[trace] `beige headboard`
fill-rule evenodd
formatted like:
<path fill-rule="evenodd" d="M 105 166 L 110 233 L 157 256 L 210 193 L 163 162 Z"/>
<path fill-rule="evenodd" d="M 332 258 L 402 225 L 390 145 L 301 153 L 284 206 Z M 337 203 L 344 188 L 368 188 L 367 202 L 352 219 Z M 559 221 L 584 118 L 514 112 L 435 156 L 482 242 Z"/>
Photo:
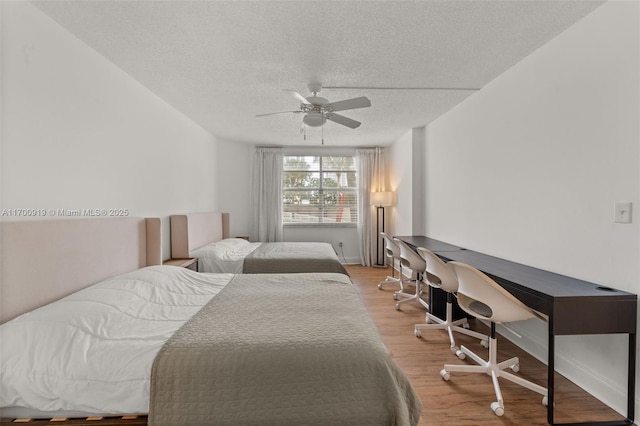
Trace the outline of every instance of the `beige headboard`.
<path fill-rule="evenodd" d="M 8 221 L 1 224 L 1 240 L 0 324 L 18 315 L 61 298 L 71 293 L 107 278 L 143 267 L 162 263 L 161 224 L 159 218 L 115 218 L 26 221 Z"/>
<path fill-rule="evenodd" d="M 218 241 L 229 237 L 229 213 L 207 212 L 202 213 L 192 213 L 188 214 L 172 215 L 170 219 L 171 229 L 171 254 L 172 258 L 188 258 L 191 251 L 206 245 L 212 242 Z"/>

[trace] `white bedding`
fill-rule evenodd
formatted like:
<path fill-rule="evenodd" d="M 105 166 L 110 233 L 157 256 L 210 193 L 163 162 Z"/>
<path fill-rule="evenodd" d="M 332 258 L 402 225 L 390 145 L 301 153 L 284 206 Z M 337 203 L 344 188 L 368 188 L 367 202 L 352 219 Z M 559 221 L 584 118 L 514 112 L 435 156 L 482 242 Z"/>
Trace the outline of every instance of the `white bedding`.
<path fill-rule="evenodd" d="M 24 314 L 0 326 L 0 407 L 17 406 L 46 411 L 64 410 L 100 414 L 130 414 L 147 413 L 149 405 L 149 382 L 152 363 L 157 353 L 165 342 L 184 322 L 190 318 L 231 280 L 233 274 L 201 274 L 182 268 L 170 266 L 153 266 L 108 279 L 29 313 Z"/>
<path fill-rule="evenodd" d="M 228 238 L 226 239 L 214 242 L 190 252 L 190 257 L 194 257 L 198 258 L 198 268 L 199 272 L 230 273 L 239 274 L 243 272 L 243 265 L 245 257 L 251 253 L 263 243 L 251 243 L 245 239 L 237 238 Z"/>

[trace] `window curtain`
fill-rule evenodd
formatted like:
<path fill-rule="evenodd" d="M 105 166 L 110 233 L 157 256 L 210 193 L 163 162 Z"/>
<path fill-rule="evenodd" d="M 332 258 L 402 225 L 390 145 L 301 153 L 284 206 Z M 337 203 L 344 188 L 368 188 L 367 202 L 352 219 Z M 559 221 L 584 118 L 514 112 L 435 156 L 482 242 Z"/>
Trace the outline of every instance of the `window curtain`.
<path fill-rule="evenodd" d="M 376 211 L 374 206 L 371 206 L 371 192 L 384 191 L 385 189 L 386 174 L 384 156 L 384 151 L 379 147 L 375 148 L 361 148 L 356 150 L 356 162 L 358 181 L 358 217 L 359 217 L 357 230 L 360 243 L 360 256 L 362 266 L 371 266 L 376 264 L 377 249 L 376 238 L 381 238 L 377 235 Z"/>
<path fill-rule="evenodd" d="M 253 220 L 252 241 L 261 242 L 271 242 L 282 241 L 283 234 L 282 217 L 282 187 L 283 155 L 282 148 L 256 147 L 253 162 L 252 191 L 251 195 Z"/>

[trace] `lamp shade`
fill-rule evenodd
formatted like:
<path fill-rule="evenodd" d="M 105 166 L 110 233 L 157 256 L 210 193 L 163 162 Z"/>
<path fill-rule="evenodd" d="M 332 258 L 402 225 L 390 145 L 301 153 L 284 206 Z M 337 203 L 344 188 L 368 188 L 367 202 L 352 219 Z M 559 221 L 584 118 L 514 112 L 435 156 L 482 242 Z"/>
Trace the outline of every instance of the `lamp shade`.
<path fill-rule="evenodd" d="M 372 192 L 370 200 L 371 205 L 380 206 L 388 206 L 392 204 L 392 192 Z"/>

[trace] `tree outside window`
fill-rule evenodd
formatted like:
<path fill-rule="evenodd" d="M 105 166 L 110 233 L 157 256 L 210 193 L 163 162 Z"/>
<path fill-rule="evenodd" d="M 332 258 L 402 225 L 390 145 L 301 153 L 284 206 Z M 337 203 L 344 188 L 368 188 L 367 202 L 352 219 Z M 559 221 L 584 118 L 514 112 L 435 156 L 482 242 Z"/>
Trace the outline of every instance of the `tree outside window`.
<path fill-rule="evenodd" d="M 283 224 L 318 224 L 357 223 L 357 194 L 355 157 L 351 156 L 284 156 L 283 183 Z"/>

